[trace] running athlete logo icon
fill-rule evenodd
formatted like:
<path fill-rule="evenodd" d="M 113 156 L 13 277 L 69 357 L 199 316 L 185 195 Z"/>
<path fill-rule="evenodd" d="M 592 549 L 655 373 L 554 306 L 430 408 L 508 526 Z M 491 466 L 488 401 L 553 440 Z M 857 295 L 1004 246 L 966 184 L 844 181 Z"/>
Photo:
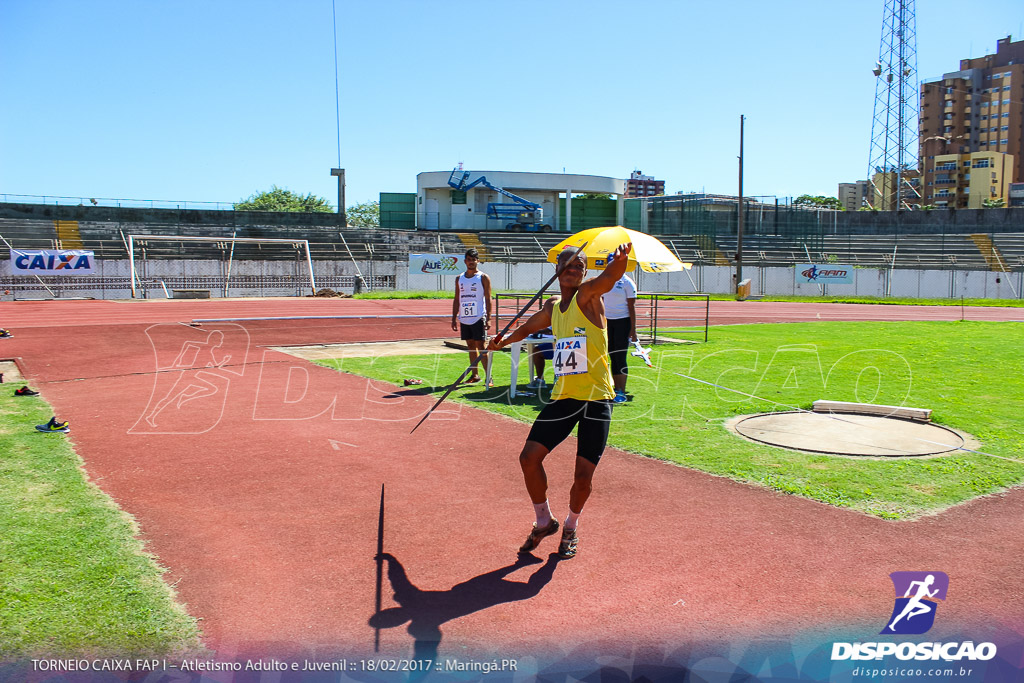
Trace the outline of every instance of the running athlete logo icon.
<path fill-rule="evenodd" d="M 244 376 L 249 344 L 249 333 L 238 324 L 222 323 L 199 328 L 176 324 L 157 323 L 144 330 L 154 352 L 153 385 L 152 393 L 138 420 L 128 432 L 134 434 L 201 434 L 213 429 L 220 421 L 228 404 L 228 390 L 233 380 Z"/>
<path fill-rule="evenodd" d="M 896 593 L 896 597 L 892 614 L 881 634 L 924 634 L 933 627 L 937 607 L 937 600 L 945 600 L 949 584 L 949 578 L 945 573 L 937 571 L 920 572 L 916 571 L 903 571 L 890 574 Z"/>

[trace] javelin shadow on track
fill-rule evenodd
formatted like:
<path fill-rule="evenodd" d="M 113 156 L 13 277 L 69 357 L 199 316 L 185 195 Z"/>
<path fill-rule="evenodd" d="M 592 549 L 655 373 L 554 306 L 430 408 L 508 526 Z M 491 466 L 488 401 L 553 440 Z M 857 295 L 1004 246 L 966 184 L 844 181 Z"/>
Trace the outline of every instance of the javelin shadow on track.
<path fill-rule="evenodd" d="M 433 591 L 419 589 L 410 581 L 402 564 L 392 555 L 384 552 L 381 556 L 387 563 L 387 576 L 394 592 L 394 599 L 400 606 L 377 611 L 367 623 L 376 629 L 398 627 L 408 622 L 407 632 L 414 637 L 414 659 L 436 661 L 442 634 L 440 627 L 444 623 L 499 604 L 535 598 L 551 579 L 559 560 L 555 553 L 524 582 L 508 580 L 506 576 L 524 567 L 543 562 L 540 558 L 522 553 L 514 563 L 474 577 L 445 590 Z"/>

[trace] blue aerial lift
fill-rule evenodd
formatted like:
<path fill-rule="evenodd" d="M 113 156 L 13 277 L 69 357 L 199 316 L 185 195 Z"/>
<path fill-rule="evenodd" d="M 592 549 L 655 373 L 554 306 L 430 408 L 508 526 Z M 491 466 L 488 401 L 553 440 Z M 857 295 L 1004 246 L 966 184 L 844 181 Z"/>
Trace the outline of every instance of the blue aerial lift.
<path fill-rule="evenodd" d="M 504 228 L 511 231 L 525 230 L 529 231 L 552 232 L 552 226 L 543 222 L 543 210 L 541 205 L 525 199 L 492 184 L 483 175 L 469 183 L 470 172 L 464 171 L 459 167 L 455 167 L 448 181 L 448 185 L 456 190 L 465 192 L 479 185 L 486 187 L 512 200 L 516 203 L 500 203 L 490 202 L 487 206 L 487 218 L 491 220 L 498 220 L 507 221 Z"/>

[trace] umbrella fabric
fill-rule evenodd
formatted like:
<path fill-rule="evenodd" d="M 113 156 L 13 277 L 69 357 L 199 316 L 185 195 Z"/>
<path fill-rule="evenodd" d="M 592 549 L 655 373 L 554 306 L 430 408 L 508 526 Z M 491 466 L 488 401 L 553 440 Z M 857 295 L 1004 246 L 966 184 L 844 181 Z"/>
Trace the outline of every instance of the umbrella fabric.
<path fill-rule="evenodd" d="M 681 262 L 666 246 L 653 236 L 617 226 L 588 229 L 575 234 L 564 240 L 548 252 L 548 261 L 554 263 L 559 253 L 567 247 L 576 248 L 585 242 L 589 243 L 584 249 L 588 262 L 588 269 L 602 270 L 611 254 L 621 244 L 632 242 L 633 247 L 628 260 L 627 271 L 633 271 L 638 265 L 642 270 L 652 273 L 673 272 L 691 268 L 693 264 Z"/>

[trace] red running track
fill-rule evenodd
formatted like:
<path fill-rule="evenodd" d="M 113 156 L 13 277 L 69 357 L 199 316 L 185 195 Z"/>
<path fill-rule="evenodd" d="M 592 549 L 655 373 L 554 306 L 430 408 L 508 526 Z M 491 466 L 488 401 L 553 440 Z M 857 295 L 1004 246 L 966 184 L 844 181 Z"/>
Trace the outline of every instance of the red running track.
<path fill-rule="evenodd" d="M 546 539 L 532 563 L 517 562 L 516 551 L 533 519 L 516 458 L 529 425 L 454 405 L 410 435 L 410 428 L 435 399 L 313 365 L 265 348 L 271 345 L 432 337 L 451 334 L 444 319 L 311 320 L 181 325 L 195 318 L 295 315 L 425 315 L 450 312 L 447 302 L 265 300 L 190 302 L 21 302 L 0 304 L 0 320 L 16 333 L 2 347 L 73 429 L 70 437 L 91 478 L 139 522 L 143 540 L 169 570 L 167 578 L 203 629 L 204 643 L 224 659 L 249 654 L 325 658 L 337 653 L 370 655 L 378 638 L 380 654 L 391 656 L 533 656 L 626 648 L 665 653 L 685 643 L 734 641 L 754 637 L 799 638 L 840 630 L 873 640 L 892 608 L 891 571 L 937 569 L 949 574 L 954 591 L 929 639 L 969 631 L 974 640 L 1024 630 L 1024 599 L 1019 578 L 1024 532 L 1024 490 L 990 496 L 915 522 L 889 522 L 610 449 L 600 467 L 580 528 L 580 556 L 568 562 L 554 560 L 555 539 Z M 817 320 L 819 316 L 946 316 L 948 311 L 931 308 L 712 302 L 715 321 Z M 568 442 L 549 456 L 550 497 L 556 516 L 565 517 L 574 446 Z M 386 486 L 382 612 L 375 616 L 379 503 L 382 484 Z M 970 319 L 1016 319 L 1015 312 L 970 308 Z"/>
<path fill-rule="evenodd" d="M 245 299 L 117 301 L 90 300 L 74 301 L 22 301 L 2 303 L 0 324 L 9 328 L 19 327 L 118 324 L 129 322 L 189 322 L 194 319 L 252 318 L 318 316 L 449 316 L 452 303 L 448 300 L 383 300 L 266 298 L 262 299 Z M 926 320 L 1018 321 L 1024 320 L 1024 309 L 992 307 L 909 306 L 856 304 L 816 304 L 751 301 L 715 301 L 710 303 L 710 325 L 774 322 Z M 661 317 L 703 318 L 703 306 L 696 303 L 664 302 L 658 307 Z"/>

